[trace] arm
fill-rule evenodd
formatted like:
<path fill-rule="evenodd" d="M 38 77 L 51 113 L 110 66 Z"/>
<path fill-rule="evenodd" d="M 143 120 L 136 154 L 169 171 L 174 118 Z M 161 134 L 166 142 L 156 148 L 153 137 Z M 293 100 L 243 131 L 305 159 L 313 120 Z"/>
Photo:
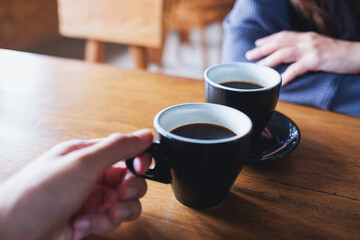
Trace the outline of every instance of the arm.
<path fill-rule="evenodd" d="M 257 60 L 262 59 L 258 63 L 266 66 L 273 67 L 283 63 L 290 63 L 289 67 L 282 73 L 283 83 L 284 86 L 298 76 L 310 71 L 319 71 L 343 74 L 356 74 L 360 73 L 360 42 L 353 42 L 336 39 L 325 36 L 312 32 L 303 33 L 290 31 L 283 31 L 255 41 L 256 47 L 246 53 L 246 57 L 250 60 Z"/>
<path fill-rule="evenodd" d="M 247 60 L 246 53 L 256 47 L 255 42 L 257 40 L 281 31 L 291 31 L 292 28 L 288 14 L 288 1 L 284 0 L 276 1 L 276 5 L 273 1 L 263 0 L 237 0 L 233 9 L 224 21 L 224 28 L 225 32 L 224 36 L 222 56 L 222 62 L 244 61 L 249 62 L 256 62 L 256 59 Z M 329 73 L 320 71 L 306 73 L 298 77 L 282 88 L 280 92 L 280 100 L 300 104 L 312 106 L 323 109 L 331 109 L 332 104 L 340 82 L 347 79 L 351 80 L 360 76 L 356 75 L 348 75 Z M 273 67 L 273 68 L 282 73 L 287 69 L 290 64 L 284 63 Z"/>

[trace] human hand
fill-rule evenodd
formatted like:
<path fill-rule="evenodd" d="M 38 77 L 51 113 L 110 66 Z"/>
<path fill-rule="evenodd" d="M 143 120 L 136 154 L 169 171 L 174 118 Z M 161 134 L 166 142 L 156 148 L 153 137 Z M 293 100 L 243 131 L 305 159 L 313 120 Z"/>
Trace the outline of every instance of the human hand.
<path fill-rule="evenodd" d="M 255 43 L 256 47 L 246 53 L 247 59 L 252 61 L 264 58 L 257 63 L 271 67 L 284 63 L 292 63 L 282 74 L 283 81 L 282 84 L 284 86 L 298 76 L 310 71 L 321 71 L 345 74 L 355 74 L 360 73 L 360 43 L 340 40 L 332 38 L 312 32 L 305 32 L 305 33 L 290 31 L 282 31 L 258 40 Z"/>
<path fill-rule="evenodd" d="M 128 171 L 124 163 L 119 161 L 137 156 L 134 161 L 134 169 L 139 174 L 143 174 L 148 169 L 150 156 L 143 153 L 151 144 L 153 137 L 149 130 L 143 130 L 130 134 L 113 134 L 106 138 L 90 140 L 76 140 L 60 143 L 31 163 L 3 184 L 0 188 L 0 239 L 49 239 L 78 240 L 89 234 L 105 234 L 117 228 L 121 222 L 135 219 L 140 216 L 141 208 L 139 200 L 146 192 L 146 184 L 144 179 L 137 177 Z"/>

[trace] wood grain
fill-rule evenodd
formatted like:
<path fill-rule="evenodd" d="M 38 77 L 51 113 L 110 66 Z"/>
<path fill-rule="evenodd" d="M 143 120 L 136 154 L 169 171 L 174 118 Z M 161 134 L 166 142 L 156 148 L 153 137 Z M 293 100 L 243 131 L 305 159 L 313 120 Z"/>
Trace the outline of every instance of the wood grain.
<path fill-rule="evenodd" d="M 334 197 L 330 195 L 284 185 L 241 175 L 221 206 L 207 210 L 195 210 L 184 206 L 177 202 L 172 195 L 170 187 L 155 183 L 149 183 L 149 191 L 142 201 L 143 209 L 142 217 L 134 222 L 124 224 L 116 231 L 109 235 L 109 239 L 224 239 L 358 239 L 360 226 L 358 210 L 360 206 L 360 201 L 355 201 Z"/>
<path fill-rule="evenodd" d="M 163 17 L 163 0 L 139 0 L 135 1 L 127 0 L 58 0 L 59 25 L 60 33 L 65 36 L 96 40 L 100 40 L 105 42 L 109 42 L 150 47 L 159 47 L 162 45 Z"/>
<path fill-rule="evenodd" d="M 359 162 L 360 150 L 360 119 L 307 107 L 280 102 L 277 110 L 288 116 L 300 127 L 302 138 L 297 148 L 288 156 L 275 162 L 267 164 L 245 166 L 223 204 L 213 209 L 198 211 L 183 206 L 173 197 L 171 186 L 149 181 L 147 195 L 142 199 L 143 211 L 142 215 L 138 220 L 122 224 L 117 230 L 106 237 L 92 236 L 88 239 L 360 239 L 360 166 Z M 204 102 L 203 81 L 149 73 L 142 71 L 120 69 L 110 66 L 4 50 L 0 50 L 0 148 L 0 181 L 4 180 L 33 159 L 60 141 L 77 138 L 92 138 L 105 136 L 113 132 L 129 132 L 142 128 L 152 129 L 153 118 L 158 111 L 172 105 L 187 102 Z"/>
<path fill-rule="evenodd" d="M 0 0 L 0 48 L 3 48 L 19 50 L 28 48 L 36 44 L 40 44 L 47 40 L 58 36 L 57 4 L 56 0 L 34 0 L 30 1 L 26 0 Z"/>
<path fill-rule="evenodd" d="M 243 172 L 243 174 L 254 176 L 273 181 L 292 185 L 351 199 L 360 199 L 360 177 L 358 173 L 360 172 L 360 131 L 360 119 L 353 117 L 325 111 L 312 109 L 307 107 L 281 103 L 278 107 L 279 111 L 284 113 L 296 122 L 300 129 L 302 134 L 302 139 L 297 149 L 290 155 L 273 163 L 259 166 L 247 166 Z"/>

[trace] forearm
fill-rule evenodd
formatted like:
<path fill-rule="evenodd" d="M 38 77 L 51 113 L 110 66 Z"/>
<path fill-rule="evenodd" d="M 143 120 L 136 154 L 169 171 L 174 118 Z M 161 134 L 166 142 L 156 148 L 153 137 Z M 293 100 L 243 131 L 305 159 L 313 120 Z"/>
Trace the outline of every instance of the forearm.
<path fill-rule="evenodd" d="M 0 240 L 16 240 L 20 239 L 27 240 L 38 240 L 43 238 L 47 235 L 49 230 L 58 227 L 54 223 L 68 211 L 65 207 L 59 214 L 60 205 L 48 189 L 47 184 L 50 179 L 46 177 L 46 172 L 43 172 L 45 164 L 38 159 L 26 166 L 19 172 L 1 185 L 0 186 Z"/>
<path fill-rule="evenodd" d="M 0 190 L 0 238 L 5 240 L 20 239 L 36 239 L 35 236 L 31 236 L 36 233 L 35 229 L 33 225 L 36 217 L 31 214 L 24 214 L 24 204 L 29 205 L 31 199 L 25 198 L 24 193 L 18 190 L 20 189 L 15 186 L 18 185 L 24 185 L 21 181 L 17 182 L 13 177 L 1 185 Z M 30 195 L 31 190 L 29 189 L 25 194 Z M 26 207 L 29 208 L 27 211 L 31 209 L 31 205 Z"/>

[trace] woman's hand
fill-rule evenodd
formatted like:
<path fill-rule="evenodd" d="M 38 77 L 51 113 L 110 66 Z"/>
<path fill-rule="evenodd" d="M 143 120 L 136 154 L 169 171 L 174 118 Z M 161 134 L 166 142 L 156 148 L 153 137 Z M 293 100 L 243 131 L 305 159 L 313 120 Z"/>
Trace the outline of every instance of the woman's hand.
<path fill-rule="evenodd" d="M 130 134 L 113 134 L 106 138 L 90 140 L 74 140 L 62 143 L 57 145 L 34 161 L 1 185 L 0 190 L 0 239 L 49 239 L 78 240 L 89 234 L 105 234 L 117 228 L 122 222 L 135 219 L 140 216 L 141 208 L 139 200 L 146 192 L 146 183 L 143 178 L 136 177 L 129 171 L 121 160 L 135 157 L 134 166 L 136 172 L 142 174 L 146 171 L 150 162 L 150 156 L 143 153 L 151 144 L 153 137 L 149 130 L 143 130 Z"/>
<path fill-rule="evenodd" d="M 283 31 L 258 40 L 255 43 L 256 47 L 246 53 L 246 58 L 252 61 L 262 59 L 257 63 L 271 67 L 284 63 L 292 63 L 282 75 L 283 81 L 282 85 L 286 85 L 296 77 L 310 71 L 321 71 L 345 74 L 355 74 L 360 73 L 360 43 L 340 40 L 321 35 L 313 32 L 308 32 L 304 33 L 291 31 Z"/>

